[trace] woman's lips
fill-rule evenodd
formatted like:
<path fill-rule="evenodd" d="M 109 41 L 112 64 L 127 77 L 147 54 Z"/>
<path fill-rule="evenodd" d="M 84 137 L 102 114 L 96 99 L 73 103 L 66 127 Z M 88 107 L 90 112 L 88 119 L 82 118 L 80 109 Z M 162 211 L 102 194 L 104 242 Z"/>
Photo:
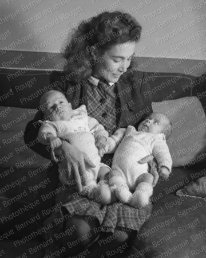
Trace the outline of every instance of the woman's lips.
<path fill-rule="evenodd" d="M 118 78 L 122 75 L 117 75 L 113 74 L 113 77 Z"/>

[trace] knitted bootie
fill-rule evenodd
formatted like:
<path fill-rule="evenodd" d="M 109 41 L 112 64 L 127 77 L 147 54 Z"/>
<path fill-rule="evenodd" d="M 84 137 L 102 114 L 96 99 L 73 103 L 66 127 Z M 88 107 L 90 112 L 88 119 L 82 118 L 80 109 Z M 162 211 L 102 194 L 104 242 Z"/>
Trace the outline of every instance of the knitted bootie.
<path fill-rule="evenodd" d="M 145 182 L 141 182 L 137 187 L 130 200 L 129 203 L 132 207 L 139 208 L 141 208 L 147 206 L 150 202 L 150 197 L 152 196 L 153 192 L 153 188 L 151 184 Z"/>

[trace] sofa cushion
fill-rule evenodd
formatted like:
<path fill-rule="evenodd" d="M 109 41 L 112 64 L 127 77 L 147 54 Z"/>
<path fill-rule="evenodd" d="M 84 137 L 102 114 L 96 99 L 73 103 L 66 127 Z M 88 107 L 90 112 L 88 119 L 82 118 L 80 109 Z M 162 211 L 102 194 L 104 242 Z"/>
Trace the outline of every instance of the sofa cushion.
<path fill-rule="evenodd" d="M 0 146 L 1 150 L 0 157 L 0 167 L 8 167 L 27 168 L 31 168 L 38 167 L 41 165 L 48 163 L 48 160 L 37 154 L 33 152 L 30 148 L 25 145 L 24 140 L 24 131 L 26 126 L 28 122 L 32 120 L 34 116 L 37 111 L 36 109 L 27 109 L 11 107 L 0 107 L 0 116 L 1 120 L 0 129 Z"/>
<path fill-rule="evenodd" d="M 169 118 L 172 123 L 172 134 L 168 140 L 168 144 L 171 154 L 173 161 L 173 166 L 175 167 L 182 166 L 197 162 L 204 159 L 206 156 L 206 117 L 202 106 L 200 102 L 197 97 L 186 97 L 178 99 L 152 103 L 153 109 L 154 111 L 166 114 Z"/>
<path fill-rule="evenodd" d="M 42 246 L 42 241 L 33 240 L 31 241 L 26 241 L 26 243 L 19 244 L 17 240 L 16 242 L 12 241 L 4 240 L 5 241 L 1 241 L 1 248 L 0 257 L 8 258 L 21 257 L 21 258 L 25 257 L 36 258 L 40 258 L 44 257 L 44 249 Z M 45 245 L 50 242 L 45 243 Z"/>
<path fill-rule="evenodd" d="M 0 168 L 0 176 L 1 180 L 0 187 L 0 235 L 12 229 L 12 233 L 11 238 L 19 238 L 24 237 L 34 231 L 41 226 L 42 221 L 50 214 L 53 208 L 52 207 L 56 205 L 55 200 L 56 193 L 63 191 L 63 187 L 58 187 L 58 179 L 57 166 L 49 166 L 52 164 L 48 162 L 47 166 L 36 168 Z M 30 223 L 28 222 L 30 218 L 35 218 L 38 214 L 38 219 L 36 219 Z M 24 227 L 19 226 L 25 223 Z"/>

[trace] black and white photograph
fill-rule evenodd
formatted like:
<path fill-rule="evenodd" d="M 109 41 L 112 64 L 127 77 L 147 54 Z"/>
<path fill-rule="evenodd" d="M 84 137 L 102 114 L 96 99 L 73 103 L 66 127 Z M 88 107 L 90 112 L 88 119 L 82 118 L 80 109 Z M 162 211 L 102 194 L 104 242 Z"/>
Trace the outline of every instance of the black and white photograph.
<path fill-rule="evenodd" d="M 0 0 L 0 258 L 206 258 L 206 0 Z"/>

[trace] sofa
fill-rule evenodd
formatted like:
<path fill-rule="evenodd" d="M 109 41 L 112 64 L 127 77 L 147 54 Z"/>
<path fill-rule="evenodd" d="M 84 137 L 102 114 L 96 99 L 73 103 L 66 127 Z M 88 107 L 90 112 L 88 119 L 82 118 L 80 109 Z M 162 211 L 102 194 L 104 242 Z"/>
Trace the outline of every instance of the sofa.
<path fill-rule="evenodd" d="M 124 255 L 123 257 L 169 257 L 173 258 L 206 257 L 206 204 L 204 198 L 180 197 L 176 195 L 176 191 L 193 180 L 206 175 L 206 157 L 205 153 L 206 145 L 206 120 L 205 116 L 206 100 L 206 76 L 195 77 L 190 75 L 174 73 L 161 73 L 141 72 L 142 86 L 147 88 L 145 95 L 153 104 L 154 111 L 163 112 L 169 116 L 173 125 L 173 135 L 170 139 L 169 145 L 174 162 L 171 176 L 168 181 L 159 180 L 155 188 L 152 199 L 153 205 L 152 213 L 149 219 L 145 222 L 133 243 L 132 252 Z M 57 206 L 54 201 L 58 188 L 58 177 L 56 171 L 57 167 L 53 166 L 50 160 L 45 158 L 31 150 L 30 146 L 25 145 L 24 138 L 24 132 L 27 124 L 35 115 L 40 97 L 46 90 L 51 89 L 50 78 L 53 71 L 13 69 L 0 69 L 0 117 L 1 121 L 0 130 L 0 218 L 0 256 L 9 258 L 18 257 L 43 257 L 45 248 L 51 243 L 43 241 L 42 234 L 46 230 L 43 223 Z M 112 257 L 120 257 L 119 253 Z"/>

